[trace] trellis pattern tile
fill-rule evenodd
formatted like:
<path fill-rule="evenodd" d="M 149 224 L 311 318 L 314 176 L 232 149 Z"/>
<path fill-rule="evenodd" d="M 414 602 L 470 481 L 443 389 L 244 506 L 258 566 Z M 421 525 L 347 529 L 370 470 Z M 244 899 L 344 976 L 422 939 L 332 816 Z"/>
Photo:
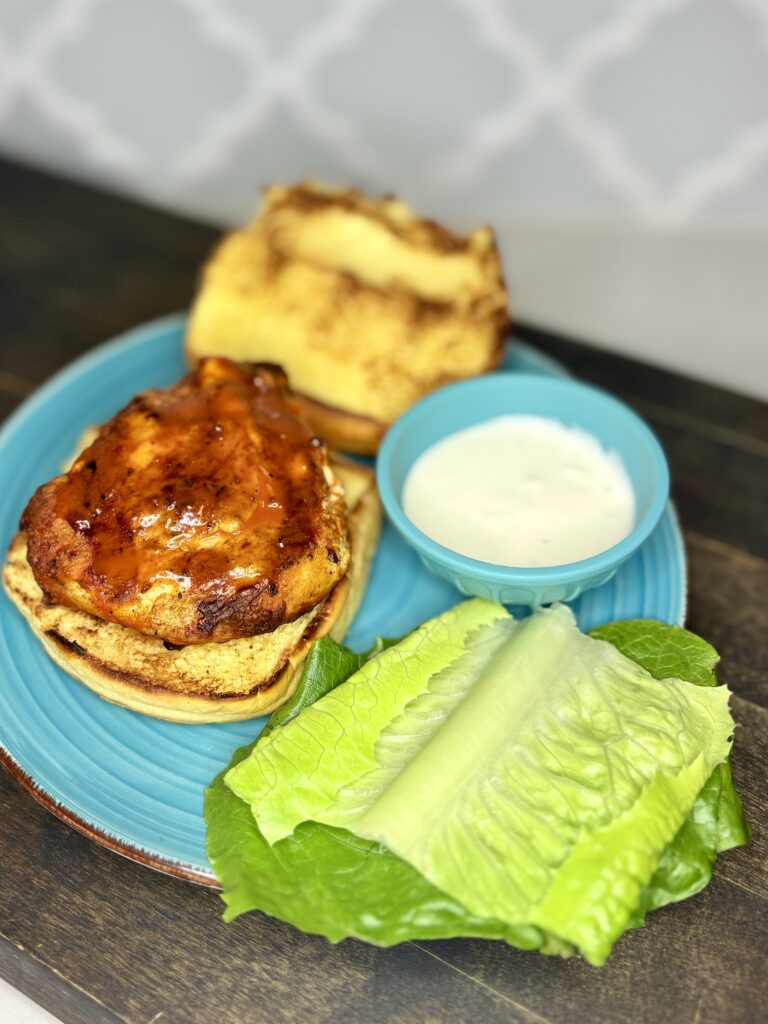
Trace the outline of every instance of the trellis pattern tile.
<path fill-rule="evenodd" d="M 235 221 L 249 214 L 261 183 L 314 175 L 400 193 L 427 210 L 465 224 L 482 218 L 500 225 L 522 217 L 632 222 L 673 229 L 685 225 L 768 229 L 768 0 L 370 0 L 0 0 L 0 149 L 215 220 Z"/>

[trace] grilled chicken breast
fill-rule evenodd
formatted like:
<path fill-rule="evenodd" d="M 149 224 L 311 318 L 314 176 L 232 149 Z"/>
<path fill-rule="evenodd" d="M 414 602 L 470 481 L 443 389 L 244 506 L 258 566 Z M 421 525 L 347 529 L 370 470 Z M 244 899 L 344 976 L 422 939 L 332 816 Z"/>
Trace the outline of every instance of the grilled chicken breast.
<path fill-rule="evenodd" d="M 347 571 L 350 555 L 344 493 L 329 463 L 326 448 L 302 422 L 282 370 L 268 365 L 246 367 L 222 358 L 206 358 L 174 388 L 142 392 L 102 428 L 95 442 L 78 457 L 69 472 L 38 488 L 22 516 L 21 529 L 26 532 L 29 563 L 40 588 L 49 600 L 162 639 L 171 647 L 220 642 L 267 633 L 302 616 L 324 599 Z"/>

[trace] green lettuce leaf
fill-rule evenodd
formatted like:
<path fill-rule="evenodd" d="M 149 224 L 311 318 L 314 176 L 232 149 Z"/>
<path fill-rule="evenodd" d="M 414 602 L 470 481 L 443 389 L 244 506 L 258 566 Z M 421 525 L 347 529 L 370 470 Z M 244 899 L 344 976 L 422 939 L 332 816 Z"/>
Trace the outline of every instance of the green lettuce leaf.
<path fill-rule="evenodd" d="M 681 678 L 701 686 L 717 686 L 715 671 L 719 658 L 717 651 L 702 638 L 680 627 L 666 624 L 655 620 L 638 620 L 611 623 L 594 629 L 588 634 L 594 638 L 609 642 L 627 657 L 641 666 L 656 679 Z"/>
<path fill-rule="evenodd" d="M 662 853 L 656 871 L 643 893 L 632 919 L 633 926 L 641 925 L 649 911 L 689 897 L 702 890 L 710 880 L 717 855 L 725 850 L 743 845 L 749 841 L 750 833 L 738 795 L 733 785 L 730 764 L 727 760 L 716 767 L 700 792 L 688 816 L 675 837 Z M 608 624 L 591 631 L 590 636 L 608 641 L 658 679 L 669 677 L 679 677 L 702 686 L 717 686 L 715 670 L 720 657 L 715 649 L 701 638 L 683 629 L 652 620 L 633 620 Z"/>
<path fill-rule="evenodd" d="M 264 739 L 249 758 L 228 772 L 226 782 L 236 795 L 249 804 L 259 801 L 257 820 L 261 832 L 271 844 L 290 835 L 299 823 L 317 817 L 311 812 L 317 803 L 334 804 L 342 775 L 350 779 L 377 766 L 372 747 L 382 730 L 444 670 L 451 672 L 456 661 L 467 652 L 467 637 L 482 627 L 496 624 L 505 630 L 519 626 L 501 606 L 489 601 L 477 599 L 464 603 L 421 626 L 401 642 L 370 660 L 342 686 L 307 708 L 300 717 Z M 494 634 L 483 647 L 491 648 L 505 637 Z M 344 827 L 345 821 L 325 822 Z"/>
<path fill-rule="evenodd" d="M 302 711 L 352 675 L 370 658 L 371 652 L 359 654 L 337 643 L 331 638 L 326 636 L 313 643 L 304 665 L 297 689 L 289 700 L 271 715 L 259 738 L 262 740 L 275 729 L 288 723 Z M 379 645 L 387 642 L 378 640 L 373 649 L 374 654 L 379 652 Z"/>
<path fill-rule="evenodd" d="M 440 617 L 364 666 L 341 688 L 331 692 L 262 742 L 225 776 L 229 789 L 253 808 L 260 832 L 275 849 L 303 822 L 315 821 L 385 846 L 476 917 L 502 920 L 509 929 L 538 927 L 548 943 L 572 943 L 593 963 L 602 963 L 618 935 L 631 925 L 666 846 L 677 836 L 701 788 L 728 752 L 733 727 L 724 686 L 705 689 L 678 679 L 657 680 L 611 645 L 581 635 L 566 607 L 552 608 L 518 624 L 499 606 L 475 599 Z"/>
<path fill-rule="evenodd" d="M 247 758 L 257 743 L 351 676 L 363 663 L 400 641 L 378 639 L 369 652 L 357 654 L 326 637 L 314 643 L 293 698 L 271 716 L 261 735 L 253 743 L 236 751 L 227 769 L 219 774 L 205 793 L 208 856 L 221 885 L 227 922 L 255 908 L 336 942 L 351 936 L 382 946 L 414 939 L 437 939 L 458 936 L 503 939 L 523 949 L 538 949 L 544 940 L 538 928 L 510 929 L 497 920 L 473 917 L 466 909 L 431 885 L 419 873 L 380 844 L 358 838 L 350 832 L 310 822 L 299 825 L 293 835 L 271 847 L 261 834 L 248 805 L 239 799 L 223 781 L 228 770 Z"/>
<path fill-rule="evenodd" d="M 334 942 L 351 935 L 384 946 L 411 939 L 445 938 L 457 935 L 502 938 L 522 948 L 542 947 L 545 952 L 569 953 L 567 944 L 558 944 L 538 929 L 506 931 L 501 922 L 474 918 L 379 844 L 357 838 L 348 831 L 308 822 L 299 826 L 294 835 L 270 847 L 260 833 L 249 807 L 230 791 L 221 772 L 205 795 L 209 857 L 223 888 L 227 921 L 254 908 L 270 913 L 306 931 L 322 934 Z M 709 877 L 714 851 L 747 841 L 748 833 L 726 763 L 714 770 L 680 831 L 665 851 L 629 925 L 640 925 L 646 911 L 699 890 Z M 600 628 L 594 634 L 610 641 L 656 676 L 674 675 L 711 686 L 717 656 L 710 646 L 686 631 L 654 622 L 627 622 Z M 267 728 L 282 724 L 358 669 L 364 659 L 326 639 L 315 644 L 292 704 L 273 715 Z M 230 768 L 249 754 L 252 746 L 235 752 Z M 383 641 L 372 652 L 394 642 Z"/>
<path fill-rule="evenodd" d="M 223 887 L 222 896 L 226 904 L 225 920 L 231 920 L 246 911 L 257 909 L 286 921 L 303 930 L 324 935 L 333 943 L 352 936 L 377 945 L 390 945 L 413 939 L 433 939 L 460 936 L 505 939 L 522 948 L 539 948 L 542 936 L 536 928 L 510 929 L 498 920 L 474 917 L 465 908 L 428 883 L 415 869 L 376 843 L 358 837 L 345 830 L 309 822 L 301 823 L 290 837 L 270 846 L 260 833 L 249 808 L 226 785 L 221 772 L 205 795 L 209 858 Z M 232 766 L 248 756 L 253 747 L 237 750 Z"/>

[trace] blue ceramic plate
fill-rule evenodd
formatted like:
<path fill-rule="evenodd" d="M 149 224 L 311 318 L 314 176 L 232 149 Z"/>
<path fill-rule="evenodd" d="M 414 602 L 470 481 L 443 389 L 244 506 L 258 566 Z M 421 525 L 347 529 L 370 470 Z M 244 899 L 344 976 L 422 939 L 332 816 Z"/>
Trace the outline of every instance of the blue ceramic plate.
<path fill-rule="evenodd" d="M 257 736 L 265 720 L 203 726 L 166 723 L 109 704 L 54 666 L 6 596 L 0 597 L 0 759 L 31 793 L 56 814 L 97 841 L 125 855 L 163 871 L 208 884 L 215 884 L 206 855 L 202 804 L 204 787 L 227 762 L 233 750 Z M 4 551 L 17 527 L 19 516 L 34 488 L 58 473 L 85 425 L 104 422 L 142 388 L 169 385 L 185 371 L 180 350 L 185 318 L 176 316 L 139 328 L 85 356 L 51 380 L 9 420 L 0 437 L 0 491 L 3 495 L 0 539 Z M 624 618 L 647 617 L 682 624 L 685 611 L 686 579 L 684 549 L 671 505 L 653 535 L 608 584 L 587 593 L 573 605 L 582 629 Z M 460 596 L 450 584 L 429 573 L 390 525 L 385 527 L 365 597 L 346 641 L 358 650 L 368 647 L 377 635 L 398 636 L 456 603 Z M 563 367 L 521 343 L 511 344 L 502 371 L 563 375 Z"/>

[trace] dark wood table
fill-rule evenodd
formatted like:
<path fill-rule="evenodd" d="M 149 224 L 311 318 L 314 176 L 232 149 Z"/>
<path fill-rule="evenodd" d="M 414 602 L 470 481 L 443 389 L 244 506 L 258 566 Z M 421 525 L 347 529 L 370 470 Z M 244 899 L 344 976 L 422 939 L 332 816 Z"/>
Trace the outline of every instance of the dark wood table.
<path fill-rule="evenodd" d="M 0 770 L 0 974 L 67 1022 L 127 1021 L 145 1024 L 316 1021 L 498 1022 L 706 1024 L 765 1020 L 768 1000 L 768 880 L 766 848 L 766 746 L 768 727 L 768 406 L 755 401 L 525 326 L 517 334 L 566 363 L 576 374 L 618 393 L 652 423 L 668 453 L 690 561 L 689 626 L 719 647 L 739 726 L 733 756 L 734 774 L 755 832 L 751 846 L 722 856 L 709 889 L 695 898 L 652 914 L 647 928 L 624 936 L 604 969 L 513 950 L 500 943 L 473 940 L 413 943 L 383 951 L 350 940 L 336 947 L 255 913 L 225 927 L 216 893 L 147 870 L 98 847 L 48 813 Z M 217 233 L 212 228 L 8 163 L 0 163 L 0 415 L 6 415 L 39 383 L 79 353 L 138 323 L 188 306 L 200 265 Z"/>

